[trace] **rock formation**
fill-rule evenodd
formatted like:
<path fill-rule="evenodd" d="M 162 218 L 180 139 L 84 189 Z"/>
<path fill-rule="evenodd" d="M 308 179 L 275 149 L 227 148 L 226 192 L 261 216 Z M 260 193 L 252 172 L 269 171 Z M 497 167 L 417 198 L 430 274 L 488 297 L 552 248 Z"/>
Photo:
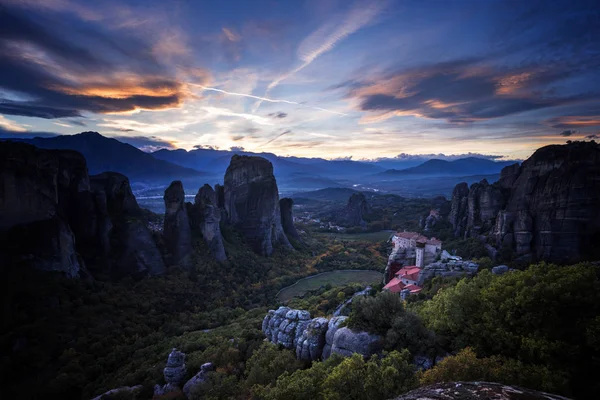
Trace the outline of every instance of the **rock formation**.
<path fill-rule="evenodd" d="M 217 194 L 210 185 L 206 184 L 199 189 L 195 197 L 195 201 L 193 205 L 189 204 L 188 210 L 192 229 L 200 229 L 204 240 L 208 246 L 214 258 L 219 261 L 224 261 L 227 259 L 225 251 L 220 227 L 220 223 L 222 214 L 218 206 Z"/>
<path fill-rule="evenodd" d="M 185 204 L 185 193 L 181 181 L 173 181 L 164 193 L 165 210 L 163 234 L 166 246 L 169 253 L 169 262 L 172 264 L 177 264 L 183 267 L 189 267 L 191 263 L 191 254 L 192 250 L 191 231 L 190 224 Z"/>
<path fill-rule="evenodd" d="M 297 240 L 301 239 L 297 231 L 293 222 L 293 200 L 290 198 L 282 198 L 279 203 L 280 207 L 281 215 L 281 220 L 283 229 L 288 238 L 292 238 Z"/>
<path fill-rule="evenodd" d="M 329 320 L 326 318 L 315 318 L 310 321 L 297 340 L 296 355 L 298 359 L 314 361 L 321 359 L 325 342 L 325 338 L 328 328 Z"/>
<path fill-rule="evenodd" d="M 170 354 L 169 354 L 166 366 L 163 371 L 164 379 L 167 384 L 180 385 L 184 381 L 187 371 L 185 363 L 185 354 L 173 348 Z"/>
<path fill-rule="evenodd" d="M 186 382 L 186 383 L 183 387 L 183 391 L 187 399 L 199 398 L 197 392 L 200 386 L 207 381 L 209 372 L 215 371 L 215 366 L 209 362 L 202 365 L 200 371 L 196 375 Z"/>
<path fill-rule="evenodd" d="M 456 236 L 475 236 L 486 234 L 495 240 L 497 247 L 509 247 L 522 259 L 543 260 L 570 263 L 585 259 L 596 259 L 600 257 L 600 248 L 594 244 L 600 242 L 600 146 L 593 142 L 574 142 L 566 145 L 551 145 L 539 149 L 519 167 L 515 164 L 504 168 L 499 181 L 492 185 L 483 182 L 471 186 L 471 190 L 466 195 L 466 183 L 459 184 L 454 189 L 450 219 Z"/>
<path fill-rule="evenodd" d="M 317 318 L 311 319 L 308 311 L 291 309 L 287 307 L 281 307 L 277 310 L 270 310 L 263 320 L 262 329 L 269 341 L 289 349 L 295 349 L 297 358 L 310 361 L 325 359 L 334 353 L 346 356 L 356 352 L 367 356 L 382 351 L 382 337 L 364 332 L 355 332 L 347 328 L 341 328 L 340 325 L 345 321 L 346 317 L 335 317 L 330 320 L 323 318 Z"/>
<path fill-rule="evenodd" d="M 60 271 L 70 278 L 79 276 L 86 265 L 92 272 L 109 273 L 113 275 L 134 274 L 158 274 L 164 272 L 164 264 L 125 176 L 115 173 L 105 173 L 89 178 L 85 159 L 77 152 L 65 150 L 43 150 L 23 143 L 1 142 L 0 148 L 0 235 L 7 239 L 0 241 L 6 248 L 0 252 L 6 259 L 0 261 L 4 265 L 28 266 L 45 271 Z"/>
<path fill-rule="evenodd" d="M 459 237 L 463 236 L 467 227 L 468 211 L 468 202 L 469 188 L 466 182 L 458 183 L 453 190 L 451 202 L 451 210 L 449 216 L 449 220 L 453 227 L 453 231 L 455 236 Z"/>
<path fill-rule="evenodd" d="M 369 206 L 366 199 L 365 195 L 359 192 L 351 195 L 348 201 L 348 203 L 340 218 L 340 222 L 348 226 L 358 226 L 365 227 L 368 225 L 364 219 L 365 215 L 369 212 Z"/>
<path fill-rule="evenodd" d="M 279 196 L 277 184 L 273 172 L 273 166 L 269 161 L 261 157 L 254 157 L 234 155 L 226 172 L 224 182 L 224 203 L 230 223 L 242 231 L 243 236 L 256 253 L 267 256 L 272 254 L 274 244 L 278 243 L 286 247 L 292 248 L 282 228 L 279 204 Z"/>
<path fill-rule="evenodd" d="M 496 383 L 486 382 L 448 382 L 446 383 L 439 383 L 413 390 L 398 397 L 394 400 L 420 400 L 424 399 L 433 400 L 450 400 L 454 399 L 467 400 L 530 400 L 568 400 L 567 398 L 539 391 Z"/>
<path fill-rule="evenodd" d="M 112 389 L 98 396 L 93 398 L 92 400 L 102 400 L 114 398 L 136 398 L 140 393 L 143 389 L 143 385 L 138 385 L 134 386 L 126 386 Z"/>

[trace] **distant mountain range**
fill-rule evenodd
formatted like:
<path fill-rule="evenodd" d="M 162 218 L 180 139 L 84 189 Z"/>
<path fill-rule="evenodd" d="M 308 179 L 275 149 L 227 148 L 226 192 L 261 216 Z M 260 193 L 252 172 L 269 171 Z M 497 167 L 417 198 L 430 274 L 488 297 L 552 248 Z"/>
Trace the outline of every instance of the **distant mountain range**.
<path fill-rule="evenodd" d="M 433 176 L 460 176 L 488 174 L 497 174 L 506 166 L 514 164 L 516 161 L 494 161 L 482 158 L 470 157 L 449 161 L 438 159 L 431 159 L 417 166 L 400 170 L 390 169 L 376 175 L 379 177 L 386 178 L 395 178 L 412 176 L 416 175 Z"/>
<path fill-rule="evenodd" d="M 45 138 L 39 137 L 31 139 L 10 139 L 10 140 L 28 143 L 44 149 L 68 149 L 78 151 L 86 158 L 89 171 L 91 175 L 107 171 L 119 172 L 127 176 L 132 181 L 165 181 L 204 176 L 204 173 L 190 168 L 186 168 L 154 157 L 150 154 L 144 152 L 131 145 L 123 143 L 115 139 L 105 137 L 96 132 L 84 132 L 74 135 L 65 135 Z"/>
<path fill-rule="evenodd" d="M 396 193 L 406 196 L 448 195 L 457 180 L 472 182 L 478 181 L 484 177 L 495 180 L 503 167 L 515 162 L 498 162 L 482 158 L 470 157 L 449 161 L 437 159 L 427 160 L 416 165 L 421 160 L 413 159 L 402 160 L 386 159 L 379 161 L 330 160 L 320 158 L 284 157 L 269 153 L 257 153 L 210 149 L 182 150 L 160 150 L 153 153 L 146 153 L 133 146 L 94 132 L 85 132 L 73 135 L 19 139 L 0 139 L 25 142 L 46 149 L 69 149 L 78 151 L 86 157 L 90 174 L 108 171 L 119 172 L 129 177 L 132 183 L 150 184 L 149 189 L 167 184 L 174 180 L 183 180 L 191 192 L 204 184 L 221 182 L 231 158 L 235 154 L 261 156 L 272 162 L 279 188 L 290 193 L 326 188 L 353 188 L 370 192 Z M 402 169 L 389 169 L 388 166 L 409 167 Z"/>

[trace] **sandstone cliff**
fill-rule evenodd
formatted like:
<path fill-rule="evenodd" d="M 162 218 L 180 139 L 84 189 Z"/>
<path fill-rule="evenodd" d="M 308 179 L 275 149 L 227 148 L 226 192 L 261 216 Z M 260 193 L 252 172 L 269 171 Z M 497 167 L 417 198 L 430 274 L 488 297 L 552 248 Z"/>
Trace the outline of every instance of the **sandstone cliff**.
<path fill-rule="evenodd" d="M 165 272 L 162 258 L 145 224 L 142 214 L 132 193 L 127 178 L 114 172 L 88 177 L 85 158 L 77 152 L 65 150 L 42 150 L 30 145 L 20 143 L 2 142 L 0 148 L 0 235 L 4 236 L 3 265 L 30 266 L 40 270 L 64 272 L 68 277 L 77 277 L 83 272 L 85 263 L 92 272 L 122 275 L 130 273 L 155 274 Z"/>
<path fill-rule="evenodd" d="M 272 254 L 274 244 L 279 244 L 286 247 L 292 248 L 284 232 L 281 222 L 278 187 L 273 172 L 273 166 L 269 161 L 261 157 L 254 157 L 234 155 L 226 172 L 224 182 L 224 205 L 230 223 L 242 231 L 243 235 L 253 250 L 259 254 L 268 256 Z"/>
<path fill-rule="evenodd" d="M 204 184 L 199 190 L 195 197 L 194 205 L 188 203 L 188 212 L 192 229 L 200 229 L 204 240 L 208 246 L 214 258 L 219 261 L 224 261 L 227 259 L 225 251 L 220 227 L 220 223 L 222 215 L 221 211 L 218 206 L 217 194 L 209 184 Z"/>
<path fill-rule="evenodd" d="M 483 234 L 490 236 L 498 247 L 506 246 L 512 249 L 523 259 L 544 260 L 556 262 L 574 262 L 584 259 L 599 259 L 600 249 L 595 244 L 600 243 L 600 145 L 593 142 L 576 142 L 564 145 L 553 145 L 540 148 L 520 166 L 515 164 L 504 168 L 499 181 L 493 185 L 483 182 L 472 185 L 468 192 L 463 182 L 454 188 L 450 218 L 456 236 L 477 236 Z"/>
<path fill-rule="evenodd" d="M 367 224 L 364 218 L 369 211 L 369 206 L 367 202 L 366 198 L 364 194 L 359 192 L 351 195 L 346 206 L 345 210 L 343 210 L 338 219 L 341 224 L 348 226 L 357 226 L 366 227 Z"/>
<path fill-rule="evenodd" d="M 165 211 L 163 233 L 166 246 L 168 253 L 168 263 L 175 265 L 179 265 L 183 267 L 187 267 L 191 266 L 192 241 L 191 236 L 191 229 L 187 211 L 185 204 L 185 192 L 181 181 L 173 181 L 164 193 Z"/>
<path fill-rule="evenodd" d="M 297 240 L 301 239 L 297 231 L 293 222 L 293 200 L 290 198 L 282 198 L 280 201 L 280 206 L 282 226 L 284 231 L 288 238 L 292 238 Z"/>

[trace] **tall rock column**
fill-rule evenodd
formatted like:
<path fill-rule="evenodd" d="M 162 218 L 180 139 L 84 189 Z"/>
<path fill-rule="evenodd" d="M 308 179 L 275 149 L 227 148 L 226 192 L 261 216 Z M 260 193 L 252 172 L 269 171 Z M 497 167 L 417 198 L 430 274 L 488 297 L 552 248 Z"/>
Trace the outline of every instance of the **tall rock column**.
<path fill-rule="evenodd" d="M 170 254 L 170 259 L 171 264 L 178 264 L 183 267 L 188 267 L 192 264 L 190 259 L 192 250 L 191 237 L 191 230 L 188 216 L 185 204 L 185 195 L 182 183 L 181 181 L 173 181 L 170 186 L 166 189 L 164 196 L 165 208 L 165 213 L 163 233 L 165 242 L 167 249 Z"/>
<path fill-rule="evenodd" d="M 291 249 L 291 245 L 284 232 L 281 222 L 278 188 L 273 172 L 273 166 L 269 161 L 261 157 L 254 157 L 234 155 L 226 172 L 224 183 L 224 205 L 228 214 L 229 222 L 241 230 L 246 240 L 256 253 L 267 256 L 271 255 L 273 251 L 273 244 L 278 243 Z"/>
<path fill-rule="evenodd" d="M 469 188 L 467 182 L 463 182 L 456 185 L 452 193 L 451 208 L 449 216 L 449 220 L 453 227 L 454 236 L 459 237 L 464 236 L 467 227 L 468 211 L 468 202 Z"/>
<path fill-rule="evenodd" d="M 298 240 L 300 239 L 299 235 L 294 225 L 293 220 L 293 200 L 290 198 L 282 198 L 279 203 L 281 212 L 281 216 L 282 226 L 284 231 L 287 236 Z"/>
<path fill-rule="evenodd" d="M 224 261 L 227 259 L 225 251 L 220 227 L 221 215 L 221 211 L 218 207 L 217 202 L 217 197 L 216 193 L 210 185 L 206 184 L 199 189 L 195 198 L 195 202 L 191 209 L 193 210 L 195 223 L 201 231 L 205 242 L 209 247 L 212 254 L 217 261 Z"/>

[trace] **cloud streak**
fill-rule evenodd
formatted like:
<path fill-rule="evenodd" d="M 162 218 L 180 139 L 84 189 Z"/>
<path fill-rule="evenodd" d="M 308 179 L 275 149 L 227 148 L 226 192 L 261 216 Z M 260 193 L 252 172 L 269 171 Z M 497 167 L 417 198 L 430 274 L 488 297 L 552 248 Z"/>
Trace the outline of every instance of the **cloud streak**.
<path fill-rule="evenodd" d="M 295 68 L 281 75 L 270 83 L 265 92 L 265 97 L 276 87 L 282 82 L 307 67 L 320 56 L 325 53 L 332 50 L 336 44 L 370 23 L 380 14 L 384 7 L 384 3 L 381 1 L 377 2 L 357 2 L 349 12 L 344 17 L 340 24 L 335 21 L 327 23 L 314 32 L 300 43 L 297 54 L 302 63 Z M 253 108 L 254 113 L 259 108 L 263 100 L 259 99 Z"/>

